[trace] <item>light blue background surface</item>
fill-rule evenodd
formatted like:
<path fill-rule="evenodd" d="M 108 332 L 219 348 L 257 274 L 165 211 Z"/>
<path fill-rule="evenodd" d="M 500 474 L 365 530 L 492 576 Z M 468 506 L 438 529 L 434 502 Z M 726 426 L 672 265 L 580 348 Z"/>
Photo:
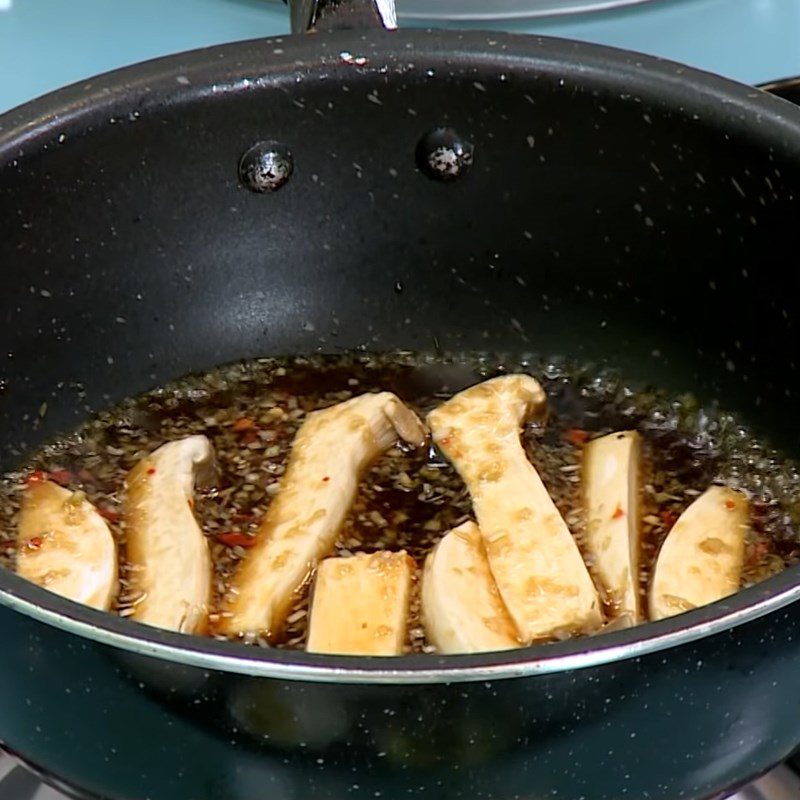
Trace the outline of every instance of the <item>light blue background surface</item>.
<path fill-rule="evenodd" d="M 228 41 L 285 33 L 288 29 L 288 15 L 284 5 L 260 0 L 0 0 L 0 112 L 57 87 L 119 66 L 169 53 Z M 751 83 L 800 74 L 800 0 L 653 0 L 641 6 L 593 14 L 493 25 L 504 30 L 536 32 L 604 43 L 664 56 Z M 433 3 L 455 0 L 429 0 Z"/>

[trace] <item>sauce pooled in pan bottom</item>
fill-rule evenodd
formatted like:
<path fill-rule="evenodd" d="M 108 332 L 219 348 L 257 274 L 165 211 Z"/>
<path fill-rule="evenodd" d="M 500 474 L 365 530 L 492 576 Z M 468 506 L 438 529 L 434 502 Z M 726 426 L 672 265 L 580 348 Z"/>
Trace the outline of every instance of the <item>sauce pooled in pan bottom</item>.
<path fill-rule="evenodd" d="M 354 654 L 496 650 L 636 624 L 691 609 L 764 579 L 799 559 L 800 476 L 795 465 L 755 437 L 732 414 L 699 406 L 692 397 L 631 389 L 618 379 L 576 366 L 511 364 L 479 355 L 447 361 L 398 353 L 381 356 L 351 355 L 248 361 L 189 377 L 127 401 L 95 417 L 73 434 L 42 448 L 0 482 L 0 554 L 5 565 L 60 594 L 152 625 L 258 645 Z"/>

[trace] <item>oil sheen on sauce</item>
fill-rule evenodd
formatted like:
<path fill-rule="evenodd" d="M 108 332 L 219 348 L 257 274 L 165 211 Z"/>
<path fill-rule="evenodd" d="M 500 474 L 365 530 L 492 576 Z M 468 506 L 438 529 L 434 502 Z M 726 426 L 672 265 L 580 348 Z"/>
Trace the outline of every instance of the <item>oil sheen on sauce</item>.
<path fill-rule="evenodd" d="M 42 470 L 63 486 L 84 491 L 109 522 L 120 548 L 122 586 L 114 610 L 123 616 L 136 600 L 130 593 L 125 572 L 125 532 L 120 520 L 124 476 L 141 457 L 165 442 L 199 432 L 211 438 L 219 460 L 216 484 L 199 490 L 196 511 L 212 548 L 215 603 L 225 594 L 231 574 L 252 541 L 246 534 L 255 531 L 280 483 L 294 435 L 308 412 L 368 391 L 391 390 L 422 415 L 459 389 L 503 372 L 527 371 L 541 381 L 550 401 L 546 422 L 528 425 L 522 433 L 525 449 L 580 545 L 583 523 L 580 502 L 580 451 L 587 440 L 616 430 L 635 429 L 642 433 L 645 456 L 641 590 L 644 595 L 653 561 L 668 531 L 686 506 L 715 480 L 746 490 L 752 499 L 753 533 L 748 542 L 743 586 L 758 582 L 800 559 L 796 519 L 800 505 L 800 477 L 794 464 L 768 448 L 730 414 L 702 408 L 689 396 L 671 397 L 653 390 L 633 390 L 620 379 L 573 365 L 511 363 L 479 353 L 447 360 L 396 352 L 381 356 L 355 355 L 251 360 L 191 376 L 122 403 L 96 416 L 73 434 L 45 446 L 0 482 L 0 559 L 13 568 L 17 514 L 24 480 L 31 470 Z M 363 477 L 355 502 L 340 533 L 334 552 L 346 556 L 357 551 L 406 549 L 420 568 L 426 554 L 446 531 L 471 517 L 470 500 L 459 477 L 434 449 L 415 451 L 397 446 L 381 457 Z M 305 641 L 309 594 L 307 585 L 293 603 L 285 636 L 277 646 L 300 649 Z M 431 652 L 418 618 L 418 600 L 414 595 L 407 647 L 410 652 Z"/>

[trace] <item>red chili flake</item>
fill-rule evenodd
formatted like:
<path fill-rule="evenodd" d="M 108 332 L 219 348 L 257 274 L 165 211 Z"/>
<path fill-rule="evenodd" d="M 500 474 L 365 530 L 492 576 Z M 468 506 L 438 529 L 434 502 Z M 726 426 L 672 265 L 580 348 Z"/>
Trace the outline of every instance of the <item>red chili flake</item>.
<path fill-rule="evenodd" d="M 575 446 L 581 446 L 587 443 L 591 435 L 587 431 L 580 429 L 574 428 L 566 431 L 563 437 L 567 442 Z"/>
<path fill-rule="evenodd" d="M 30 539 L 27 543 L 27 548 L 34 550 L 38 550 L 43 543 L 43 539 L 39 536 L 35 536 Z"/>
<path fill-rule="evenodd" d="M 243 432 L 242 436 L 240 438 L 241 444 L 250 444 L 258 439 L 258 435 L 257 430 L 251 429 Z"/>
<path fill-rule="evenodd" d="M 221 543 L 229 547 L 239 546 L 244 548 L 248 548 L 254 546 L 256 542 L 255 538 L 239 532 L 224 532 L 217 535 L 217 540 Z"/>
<path fill-rule="evenodd" d="M 670 528 L 674 525 L 678 518 L 678 515 L 673 511 L 668 509 L 664 509 L 659 512 L 659 517 L 666 528 Z"/>
<path fill-rule="evenodd" d="M 235 432 L 241 432 L 248 431 L 252 430 L 257 427 L 255 422 L 251 419 L 246 417 L 242 417 L 234 422 L 231 429 Z"/>
<path fill-rule="evenodd" d="M 68 485 L 74 478 L 73 474 L 68 469 L 60 469 L 49 472 L 49 478 L 56 483 L 62 486 Z"/>
<path fill-rule="evenodd" d="M 759 563 L 769 551 L 769 546 L 765 541 L 760 541 L 755 543 L 750 552 L 747 559 L 748 565 L 753 566 Z"/>
<path fill-rule="evenodd" d="M 194 500 L 192 498 L 188 498 L 187 501 L 188 504 L 190 509 L 194 510 L 195 504 Z"/>
<path fill-rule="evenodd" d="M 323 482 L 328 482 L 330 479 L 330 477 L 328 476 L 324 476 L 322 479 Z"/>
<path fill-rule="evenodd" d="M 26 482 L 28 486 L 32 486 L 38 484 L 46 482 L 47 478 L 47 475 L 44 471 L 38 470 L 31 473 Z"/>
<path fill-rule="evenodd" d="M 112 523 L 117 523 L 120 517 L 119 513 L 111 509 L 103 507 L 98 507 L 98 512 L 101 516 L 107 520 Z"/>
<path fill-rule="evenodd" d="M 151 467 L 147 469 L 147 473 L 148 475 L 152 475 L 156 473 L 156 469 L 157 468 Z"/>
<path fill-rule="evenodd" d="M 725 507 L 730 510 L 734 509 L 735 507 L 735 503 L 732 499 L 727 499 L 725 502 Z"/>
<path fill-rule="evenodd" d="M 618 504 L 613 514 L 612 515 L 612 519 L 614 520 L 619 519 L 624 516 L 624 512 L 620 505 Z"/>

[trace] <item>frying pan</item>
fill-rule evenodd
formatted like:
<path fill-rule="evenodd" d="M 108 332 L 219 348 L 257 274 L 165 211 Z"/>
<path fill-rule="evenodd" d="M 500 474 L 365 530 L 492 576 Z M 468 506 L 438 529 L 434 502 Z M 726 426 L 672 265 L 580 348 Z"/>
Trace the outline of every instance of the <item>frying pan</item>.
<path fill-rule="evenodd" d="M 382 30 L 387 4 L 294 5 L 294 27 L 314 34 L 248 42 L 182 54 L 121 70 L 54 93 L 0 117 L 0 313 L 3 321 L 0 468 L 11 468 L 41 442 L 76 426 L 90 411 L 188 372 L 243 358 L 282 353 L 411 350 L 439 354 L 478 349 L 509 357 L 561 355 L 618 369 L 628 380 L 686 392 L 735 411 L 789 455 L 798 455 L 797 329 L 800 282 L 792 254 L 800 193 L 800 111 L 780 98 L 669 62 L 577 42 L 470 32 Z M 0 742 L 50 779 L 81 797 L 225 800 L 394 797 L 593 800 L 707 798 L 732 789 L 787 757 L 800 742 L 800 571 L 793 569 L 717 604 L 636 629 L 500 654 L 361 659 L 252 648 L 160 631 L 77 606 L 0 570 Z"/>

